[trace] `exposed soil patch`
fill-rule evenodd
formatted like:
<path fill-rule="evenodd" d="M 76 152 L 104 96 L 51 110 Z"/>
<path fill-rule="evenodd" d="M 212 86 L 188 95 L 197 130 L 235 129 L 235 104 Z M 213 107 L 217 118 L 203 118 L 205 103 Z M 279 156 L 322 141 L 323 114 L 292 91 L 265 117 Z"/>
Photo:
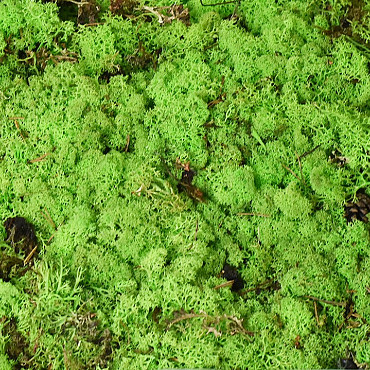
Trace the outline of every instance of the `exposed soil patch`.
<path fill-rule="evenodd" d="M 225 264 L 221 273 L 223 278 L 227 279 L 228 281 L 232 281 L 231 290 L 236 292 L 244 288 L 244 282 L 239 273 L 237 270 L 228 264 Z"/>
<path fill-rule="evenodd" d="M 367 13 L 365 6 L 364 1 L 360 0 L 353 0 L 348 8 L 347 7 L 346 15 L 341 18 L 339 25 L 332 26 L 329 30 L 324 30 L 323 33 L 333 38 L 337 38 L 343 35 L 347 36 L 360 43 L 368 47 L 369 43 L 361 38 L 358 34 L 354 33 L 352 25 L 354 23 L 362 24 L 364 18 Z M 330 10 L 330 7 L 327 9 Z"/>
<path fill-rule="evenodd" d="M 24 253 L 26 257 L 33 251 L 37 244 L 37 240 L 34 229 L 33 225 L 24 218 L 18 216 L 13 218 L 9 218 L 4 222 L 4 226 L 6 230 L 6 242 L 11 245 L 14 249 L 15 253 Z"/>

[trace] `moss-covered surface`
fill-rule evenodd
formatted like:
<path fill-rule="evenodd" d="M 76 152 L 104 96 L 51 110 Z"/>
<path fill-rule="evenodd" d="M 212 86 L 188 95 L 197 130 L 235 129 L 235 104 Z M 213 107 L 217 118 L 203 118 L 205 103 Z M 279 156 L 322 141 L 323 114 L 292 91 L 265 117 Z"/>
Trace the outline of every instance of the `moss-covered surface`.
<path fill-rule="evenodd" d="M 370 1 L 326 0 L 257 0 L 203 7 L 199 0 L 165 1 L 104 0 L 96 2 L 2 0 L 0 4 L 0 212 L 1 216 L 0 311 L 0 368 L 71 369 L 220 368 L 224 369 L 299 368 L 334 368 L 355 363 L 364 368 L 370 365 L 370 239 L 366 213 L 370 212 L 370 152 Z"/>

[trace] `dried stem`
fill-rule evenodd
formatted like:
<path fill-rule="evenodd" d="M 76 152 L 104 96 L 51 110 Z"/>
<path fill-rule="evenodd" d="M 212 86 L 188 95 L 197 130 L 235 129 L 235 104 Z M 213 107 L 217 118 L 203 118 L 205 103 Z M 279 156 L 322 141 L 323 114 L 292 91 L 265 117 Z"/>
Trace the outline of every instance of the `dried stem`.
<path fill-rule="evenodd" d="M 300 181 L 303 182 L 302 179 L 299 178 L 298 175 L 297 176 L 293 170 L 292 170 L 287 166 L 283 164 L 281 165 L 287 170 L 295 177 Z"/>
<path fill-rule="evenodd" d="M 328 304 L 335 306 L 347 307 L 346 306 L 346 302 L 340 302 L 330 301 L 322 299 L 317 298 L 312 296 L 302 296 L 305 298 L 310 299 L 317 302 L 320 302 Z"/>
<path fill-rule="evenodd" d="M 298 156 L 297 152 L 295 152 L 299 165 L 301 177 L 303 184 L 305 184 L 306 185 L 303 174 L 301 161 L 299 155 Z"/>
<path fill-rule="evenodd" d="M 270 215 L 261 213 L 247 213 L 241 212 L 243 213 L 237 213 L 238 216 L 253 216 L 266 217 L 270 217 Z"/>

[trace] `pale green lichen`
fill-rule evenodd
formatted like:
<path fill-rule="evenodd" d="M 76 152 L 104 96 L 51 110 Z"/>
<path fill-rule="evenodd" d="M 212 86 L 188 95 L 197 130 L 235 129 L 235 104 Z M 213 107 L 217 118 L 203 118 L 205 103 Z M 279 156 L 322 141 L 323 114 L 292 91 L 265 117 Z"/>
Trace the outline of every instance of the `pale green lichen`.
<path fill-rule="evenodd" d="M 35 225 L 40 251 L 31 270 L 0 282 L 0 368 L 8 369 L 26 361 L 32 368 L 129 368 L 333 368 L 351 352 L 358 363 L 370 365 L 369 333 L 370 241 L 368 225 L 358 221 L 348 224 L 343 216 L 345 202 L 354 199 L 359 188 L 370 194 L 368 130 L 370 88 L 368 34 L 369 1 L 287 1 L 259 0 L 206 7 L 196 0 L 181 2 L 190 13 L 190 27 L 178 20 L 160 25 L 154 7 L 174 5 L 169 1 L 140 1 L 129 17 L 111 16 L 107 0 L 96 2 L 102 8 L 94 25 L 76 25 L 77 4 L 65 2 L 3 0 L 0 5 L 0 211 L 2 222 L 8 217 L 23 216 Z M 244 282 L 244 292 L 232 292 L 221 274 L 226 262 L 236 268 Z M 351 22 L 352 36 L 332 34 L 353 11 L 354 6 L 364 17 Z M 22 345 L 17 359 L 9 348 L 18 339 Z M 194 172 L 190 187 L 183 175 L 186 168 Z M 3 247 L 0 253 L 10 253 L 11 246 Z M 6 239 L 6 230 L 1 226 L 2 240 Z"/>

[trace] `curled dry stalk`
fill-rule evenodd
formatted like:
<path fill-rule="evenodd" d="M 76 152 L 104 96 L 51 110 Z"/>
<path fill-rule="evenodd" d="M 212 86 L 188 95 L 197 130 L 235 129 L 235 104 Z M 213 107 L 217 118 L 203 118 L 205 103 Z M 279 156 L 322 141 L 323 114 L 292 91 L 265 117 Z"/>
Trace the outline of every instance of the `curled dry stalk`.
<path fill-rule="evenodd" d="M 154 15 L 158 18 L 158 22 L 161 24 L 171 23 L 175 20 L 178 20 L 185 24 L 185 25 L 190 26 L 190 17 L 188 9 L 183 7 L 183 5 L 175 5 L 170 6 L 154 7 L 144 6 L 140 9 L 134 9 L 137 10 L 144 10 Z"/>
<path fill-rule="evenodd" d="M 181 310 L 174 312 L 174 319 L 167 322 L 166 330 L 168 330 L 173 326 L 178 323 L 182 321 L 189 320 L 197 318 L 203 318 L 202 327 L 207 330 L 207 334 L 212 333 L 216 336 L 214 337 L 219 337 L 224 334 L 234 335 L 239 334 L 247 336 L 254 336 L 254 333 L 245 329 L 243 325 L 243 319 L 240 319 L 235 316 L 226 314 L 218 316 L 212 316 L 201 310 L 198 314 L 193 311 L 188 312 Z M 223 323 L 227 323 L 227 333 L 222 332 L 219 326 Z"/>

